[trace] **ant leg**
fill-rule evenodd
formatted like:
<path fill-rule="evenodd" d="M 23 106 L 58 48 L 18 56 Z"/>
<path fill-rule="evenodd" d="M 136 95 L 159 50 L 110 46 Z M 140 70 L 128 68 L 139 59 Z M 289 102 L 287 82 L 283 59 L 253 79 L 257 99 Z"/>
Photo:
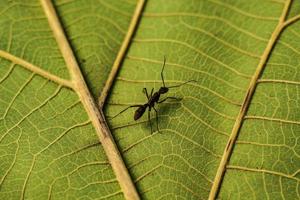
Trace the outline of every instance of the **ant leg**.
<path fill-rule="evenodd" d="M 156 121 L 157 127 L 157 131 L 160 132 L 159 130 L 158 121 L 158 112 L 155 108 L 155 107 L 152 108 L 155 110 L 156 114 Z"/>
<path fill-rule="evenodd" d="M 143 88 L 143 93 L 144 91 L 146 95 L 148 100 L 149 100 L 149 96 L 147 90 L 147 88 Z"/>
<path fill-rule="evenodd" d="M 173 99 L 178 101 L 182 100 L 182 98 L 172 97 L 166 97 L 166 98 L 160 101 L 158 101 L 158 103 L 162 103 L 168 99 Z"/>
<path fill-rule="evenodd" d="M 164 55 L 164 61 L 161 73 L 161 78 L 163 83 L 163 87 L 167 87 L 165 85 L 163 73 L 166 61 L 166 57 Z"/>
<path fill-rule="evenodd" d="M 150 125 L 151 131 L 151 135 L 153 133 L 152 128 L 152 126 L 150 116 L 150 109 L 148 109 L 148 121 Z"/>
<path fill-rule="evenodd" d="M 154 88 L 152 88 L 150 95 L 150 99 L 152 97 Z"/>
<path fill-rule="evenodd" d="M 133 105 L 131 106 L 130 106 L 126 108 L 111 118 L 109 119 L 112 119 L 116 117 L 130 108 L 135 107 L 140 107 L 144 105 Z"/>

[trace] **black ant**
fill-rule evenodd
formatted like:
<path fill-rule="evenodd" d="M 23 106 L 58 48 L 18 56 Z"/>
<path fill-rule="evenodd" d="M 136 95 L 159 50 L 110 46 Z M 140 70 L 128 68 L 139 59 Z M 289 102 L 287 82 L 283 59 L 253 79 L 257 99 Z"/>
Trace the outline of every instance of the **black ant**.
<path fill-rule="evenodd" d="M 172 97 L 167 97 L 159 101 L 161 93 L 162 94 L 164 94 L 168 92 L 170 88 L 180 87 L 181 86 L 185 84 L 196 80 L 190 80 L 180 84 L 174 86 L 166 87 L 165 84 L 163 75 L 163 71 L 165 66 L 166 59 L 164 55 L 164 61 L 161 73 L 161 77 L 163 85 L 158 91 L 153 94 L 153 92 L 154 88 L 153 87 L 149 96 L 146 88 L 143 88 L 143 92 L 145 93 L 148 100 L 148 102 L 144 104 L 142 104 L 132 105 L 126 108 L 111 118 L 112 119 L 116 117 L 127 110 L 128 109 L 134 107 L 138 107 L 138 108 L 135 112 L 134 116 L 134 120 L 137 120 L 142 117 L 148 106 L 148 121 L 150 125 L 151 129 L 151 134 L 152 132 L 152 127 L 150 118 L 150 114 L 152 107 L 156 113 L 156 118 L 157 130 L 159 133 L 158 120 L 158 112 L 154 106 L 155 106 L 155 103 L 162 103 L 168 99 L 174 99 L 180 101 L 181 99 L 182 98 Z"/>

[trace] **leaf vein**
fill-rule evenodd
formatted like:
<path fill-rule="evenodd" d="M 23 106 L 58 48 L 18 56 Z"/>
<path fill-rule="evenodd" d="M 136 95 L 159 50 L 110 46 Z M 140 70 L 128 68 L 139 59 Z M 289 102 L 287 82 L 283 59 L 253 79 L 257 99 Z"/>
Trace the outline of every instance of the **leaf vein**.
<path fill-rule="evenodd" d="M 168 43 L 181 45 L 190 49 L 205 57 L 218 64 L 226 69 L 235 73 L 235 74 L 247 79 L 251 78 L 250 76 L 242 73 L 233 68 L 226 64 L 211 56 L 202 51 L 195 47 L 185 42 L 175 40 L 171 39 L 162 39 L 164 38 L 156 39 L 151 39 L 153 38 L 145 39 L 141 39 L 135 38 L 134 41 L 135 42 L 151 43 L 156 42 L 163 42 Z"/>
<path fill-rule="evenodd" d="M 223 8 L 227 8 L 238 13 L 242 15 L 256 19 L 263 20 L 278 21 L 279 19 L 275 17 L 260 16 L 256 15 L 253 14 L 240 9 L 236 7 L 232 6 L 228 4 L 226 4 L 220 1 L 212 0 L 208 0 L 211 2 L 219 5 L 225 7 Z"/>
<path fill-rule="evenodd" d="M 11 131 L 15 128 L 19 126 L 19 124 L 20 124 L 28 117 L 36 111 L 43 107 L 45 105 L 52 99 L 56 97 L 56 96 L 59 92 L 61 88 L 62 87 L 57 87 L 56 91 L 50 96 L 41 104 L 33 109 L 27 114 L 18 122 L 4 133 L 0 139 L 0 142 L 2 142 L 3 138 Z"/>
<path fill-rule="evenodd" d="M 46 71 L 41 69 L 41 68 L 34 65 L 24 60 L 4 51 L 0 50 L 0 57 L 4 58 L 14 63 L 19 65 L 24 68 L 39 75 L 52 81 L 62 86 L 64 86 L 73 89 L 73 84 L 68 80 L 63 79 Z"/>
<path fill-rule="evenodd" d="M 167 62 L 166 61 L 166 65 L 168 65 L 176 67 L 190 71 L 199 73 L 217 80 L 235 89 L 242 90 L 244 91 L 245 89 L 241 87 L 235 85 L 215 75 L 205 71 L 197 69 L 192 68 L 185 65 L 175 63 Z M 130 60 L 135 60 L 145 62 L 153 63 L 157 64 L 161 64 L 162 66 L 163 62 L 161 61 L 155 60 L 146 58 L 136 57 L 128 55 L 127 58 Z"/>
<path fill-rule="evenodd" d="M 300 181 L 300 179 L 291 175 L 286 174 L 279 172 L 269 170 L 265 169 L 260 169 L 244 167 L 241 166 L 227 165 L 227 169 L 237 170 L 253 172 L 262 173 L 264 174 L 265 173 L 278 176 L 281 177 L 283 177 L 294 180 L 298 182 Z"/>
<path fill-rule="evenodd" d="M 144 16 L 149 17 L 175 17 L 182 16 L 186 17 L 186 16 L 190 17 L 194 17 L 213 20 L 219 21 L 223 24 L 226 24 L 236 30 L 243 33 L 252 38 L 259 40 L 259 41 L 268 42 L 268 40 L 259 36 L 255 35 L 255 34 L 243 29 L 227 20 L 224 19 L 220 17 L 214 16 L 201 15 L 197 13 L 190 13 L 178 12 L 175 12 L 171 13 L 144 13 Z"/>
<path fill-rule="evenodd" d="M 184 26 L 188 27 L 189 29 L 194 30 L 198 32 L 204 33 L 206 35 L 223 44 L 223 45 L 228 47 L 238 52 L 248 56 L 251 57 L 256 58 L 260 58 L 260 56 L 254 53 L 250 52 L 249 52 L 238 47 L 222 39 L 217 37 L 213 34 L 209 32 L 204 30 L 205 29 L 199 29 L 201 28 L 194 27 L 186 23 L 180 19 L 180 20 Z"/>

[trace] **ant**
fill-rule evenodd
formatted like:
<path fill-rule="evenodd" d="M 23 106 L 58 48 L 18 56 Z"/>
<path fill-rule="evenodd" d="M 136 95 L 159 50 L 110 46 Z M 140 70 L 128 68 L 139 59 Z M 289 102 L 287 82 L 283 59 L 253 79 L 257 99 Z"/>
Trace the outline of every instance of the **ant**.
<path fill-rule="evenodd" d="M 154 88 L 153 87 L 149 96 L 146 88 L 143 88 L 143 91 L 146 95 L 148 102 L 144 104 L 138 104 L 129 106 L 111 118 L 112 119 L 116 117 L 130 108 L 134 107 L 138 107 L 139 108 L 135 111 L 134 118 L 135 121 L 142 117 L 148 106 L 148 121 L 150 125 L 151 129 L 151 134 L 153 133 L 152 128 L 152 126 L 150 118 L 150 113 L 152 108 L 153 108 L 156 114 L 156 118 L 157 130 L 159 133 L 158 120 L 158 112 L 155 107 L 155 103 L 162 103 L 168 99 L 174 99 L 179 101 L 183 98 L 171 97 L 167 97 L 159 101 L 161 95 L 167 93 L 171 87 L 172 88 L 179 87 L 190 82 L 194 81 L 196 80 L 190 80 L 180 84 L 168 87 L 165 85 L 163 73 L 166 61 L 166 57 L 164 55 L 164 60 L 162 69 L 161 73 L 161 77 L 163 85 L 158 91 L 153 94 L 153 92 Z"/>

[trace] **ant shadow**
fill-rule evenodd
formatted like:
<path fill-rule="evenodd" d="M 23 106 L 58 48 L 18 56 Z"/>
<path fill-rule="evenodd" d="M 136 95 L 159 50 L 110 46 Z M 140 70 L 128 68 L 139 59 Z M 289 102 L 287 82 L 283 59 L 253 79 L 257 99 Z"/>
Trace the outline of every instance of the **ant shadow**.
<path fill-rule="evenodd" d="M 153 130 L 153 134 L 158 133 L 160 133 L 164 130 L 163 129 L 167 127 L 167 125 L 170 121 L 170 117 L 178 117 L 178 113 L 177 110 L 179 110 L 182 106 L 182 101 L 185 99 L 183 99 L 179 101 L 174 100 L 170 100 L 170 101 L 159 104 L 157 104 L 156 108 L 158 112 L 158 122 L 159 132 L 157 130 L 156 122 L 156 118 L 155 113 L 152 112 L 150 116 L 150 120 L 143 120 L 143 124 L 142 127 L 143 129 L 147 129 L 149 131 L 151 127 L 149 123 L 148 123 L 149 121 L 152 125 L 152 127 L 156 127 Z"/>

